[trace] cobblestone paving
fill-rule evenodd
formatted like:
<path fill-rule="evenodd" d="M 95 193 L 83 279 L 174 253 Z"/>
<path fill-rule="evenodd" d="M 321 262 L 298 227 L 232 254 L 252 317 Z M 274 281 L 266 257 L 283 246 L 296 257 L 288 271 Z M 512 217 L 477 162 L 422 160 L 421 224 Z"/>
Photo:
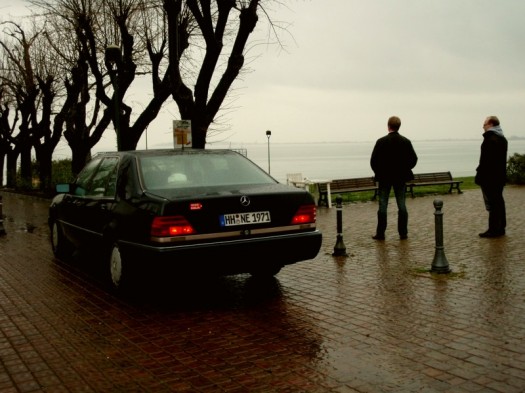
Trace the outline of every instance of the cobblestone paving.
<path fill-rule="evenodd" d="M 342 209 L 343 241 L 349 257 L 332 257 L 336 240 L 337 209 L 319 208 L 319 225 L 324 234 L 323 247 L 317 258 L 284 268 L 275 280 L 261 285 L 244 275 L 205 280 L 184 279 L 184 284 L 159 277 L 159 283 L 141 286 L 133 296 L 121 297 L 109 291 L 101 278 L 97 260 L 62 263 L 53 257 L 48 240 L 47 201 L 2 193 L 5 235 L 0 237 L 0 392 L 9 392 L 521 392 L 525 392 L 525 187 L 506 187 L 508 223 L 507 236 L 496 239 L 480 239 L 477 234 L 486 230 L 487 218 L 480 191 L 408 199 L 410 239 L 401 241 L 395 232 L 396 208 L 391 201 L 386 242 L 373 242 L 377 203 L 346 204 Z M 452 273 L 439 275 L 428 273 L 435 256 L 434 198 L 443 200 L 444 252 Z"/>

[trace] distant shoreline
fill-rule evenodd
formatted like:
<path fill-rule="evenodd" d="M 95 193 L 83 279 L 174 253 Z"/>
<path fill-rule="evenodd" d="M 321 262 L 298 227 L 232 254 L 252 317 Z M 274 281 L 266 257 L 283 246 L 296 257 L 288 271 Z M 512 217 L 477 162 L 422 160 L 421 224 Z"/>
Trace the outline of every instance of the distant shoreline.
<path fill-rule="evenodd" d="M 323 141 L 299 142 L 301 141 L 275 142 L 270 139 L 270 145 L 277 144 L 283 145 L 286 144 L 302 145 L 323 144 L 328 144 L 351 143 L 375 143 L 375 140 L 365 140 L 355 141 L 345 140 Z M 268 141 L 240 142 L 242 141 L 222 141 L 220 142 L 209 142 L 206 144 L 213 148 L 214 145 L 221 146 L 230 145 L 228 146 L 249 145 L 266 145 Z M 458 138 L 430 139 L 416 139 L 410 138 L 412 142 L 444 142 L 477 141 L 481 141 L 481 138 Z M 507 140 L 525 140 L 525 137 L 517 136 L 506 136 Z"/>

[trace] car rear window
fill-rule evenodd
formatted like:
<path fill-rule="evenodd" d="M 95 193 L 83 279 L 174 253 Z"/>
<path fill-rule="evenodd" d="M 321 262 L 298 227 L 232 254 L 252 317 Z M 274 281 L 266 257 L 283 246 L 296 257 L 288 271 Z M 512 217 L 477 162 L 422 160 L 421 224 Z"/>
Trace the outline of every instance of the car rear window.
<path fill-rule="evenodd" d="M 277 182 L 258 166 L 240 154 L 232 153 L 230 154 L 183 154 L 142 157 L 140 165 L 144 182 L 146 189 L 168 189 L 194 187 L 248 184 L 269 184 Z"/>

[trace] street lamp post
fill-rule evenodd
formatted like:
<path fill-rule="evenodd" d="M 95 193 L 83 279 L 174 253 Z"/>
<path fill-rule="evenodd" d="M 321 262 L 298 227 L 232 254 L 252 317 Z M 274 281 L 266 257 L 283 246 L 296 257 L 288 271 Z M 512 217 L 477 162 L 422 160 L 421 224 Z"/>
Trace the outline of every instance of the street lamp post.
<path fill-rule="evenodd" d="M 120 103 L 117 74 L 118 72 L 118 65 L 122 60 L 122 55 L 120 47 L 116 45 L 110 45 L 106 47 L 105 56 L 106 64 L 109 65 L 108 70 L 110 74 L 110 78 L 114 89 L 114 95 L 115 117 L 114 123 L 117 142 L 117 150 L 121 150 L 122 145 L 121 141 L 120 118 Z"/>
<path fill-rule="evenodd" d="M 270 143 L 271 131 L 267 129 L 266 134 L 268 141 L 268 172 L 270 175 Z"/>

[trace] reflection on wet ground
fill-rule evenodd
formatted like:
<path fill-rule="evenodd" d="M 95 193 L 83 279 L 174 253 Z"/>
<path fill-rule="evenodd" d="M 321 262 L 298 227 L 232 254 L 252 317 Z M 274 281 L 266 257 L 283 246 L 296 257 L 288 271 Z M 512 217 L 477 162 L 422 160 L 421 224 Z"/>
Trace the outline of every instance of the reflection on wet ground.
<path fill-rule="evenodd" d="M 346 204 L 343 210 L 343 232 L 348 258 L 331 256 L 336 242 L 336 209 L 319 209 L 319 224 L 324 234 L 323 248 L 316 259 L 287 267 L 273 280 L 257 281 L 246 275 L 209 279 L 185 277 L 174 279 L 159 274 L 158 280 L 141 284 L 127 295 L 114 295 L 104 282 L 99 261 L 80 257 L 67 264 L 54 259 L 49 248 L 46 201 L 4 194 L 5 236 L 0 236 L 0 376 L 0 391 L 161 391 L 215 392 L 224 391 L 297 392 L 525 392 L 525 277 L 523 273 L 525 214 L 523 207 L 525 187 L 508 187 L 506 194 L 509 227 L 505 238 L 481 240 L 476 233 L 484 231 L 487 219 L 479 191 L 439 196 L 444 202 L 444 249 L 452 271 L 449 275 L 429 274 L 435 251 L 433 196 L 408 200 L 410 239 L 400 242 L 395 231 L 396 210 L 391 204 L 386 242 L 374 242 L 376 203 Z"/>

